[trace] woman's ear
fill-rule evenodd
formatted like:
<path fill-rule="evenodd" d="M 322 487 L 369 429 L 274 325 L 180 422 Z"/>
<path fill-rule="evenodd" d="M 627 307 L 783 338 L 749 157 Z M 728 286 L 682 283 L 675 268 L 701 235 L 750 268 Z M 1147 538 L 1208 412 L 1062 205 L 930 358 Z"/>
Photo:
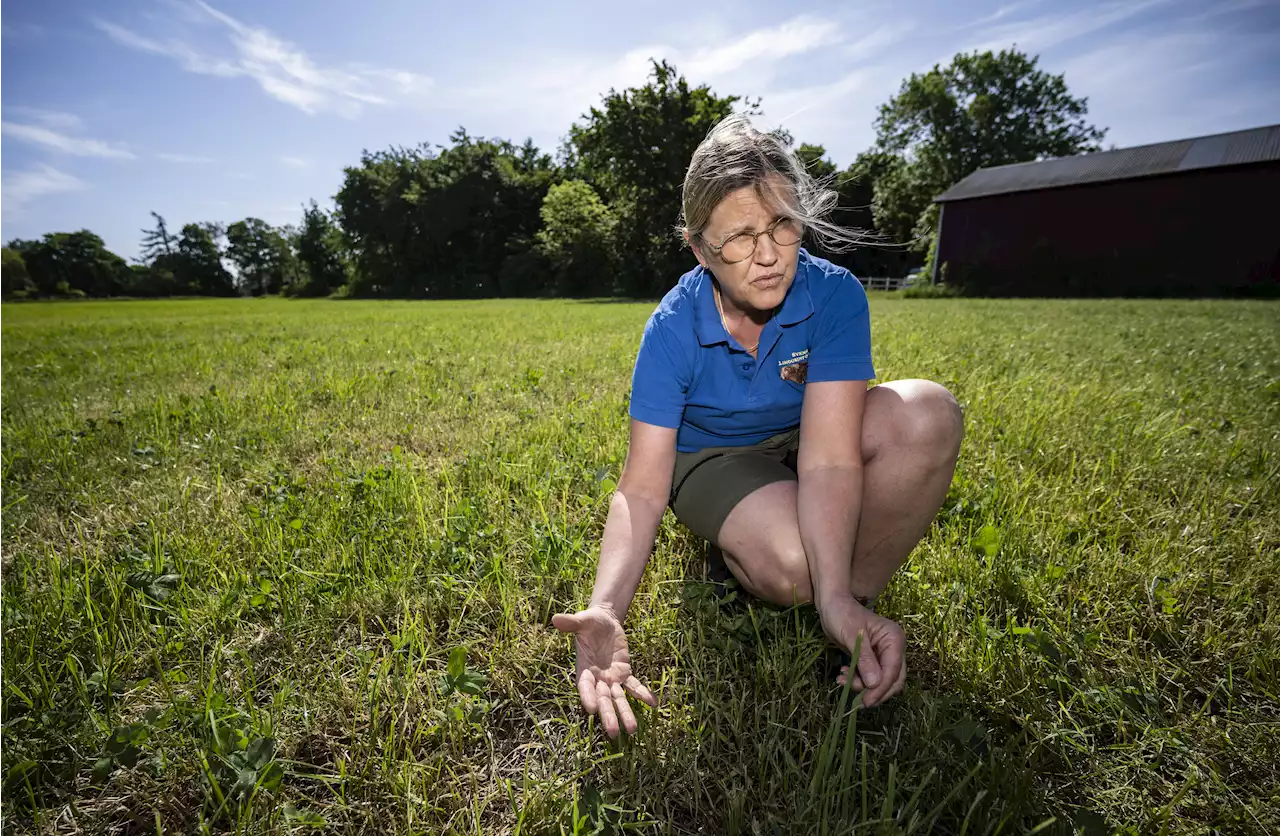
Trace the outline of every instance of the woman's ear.
<path fill-rule="evenodd" d="M 687 228 L 682 231 L 684 239 L 694 253 L 700 265 L 704 268 L 710 269 L 698 243 L 698 236 L 690 234 Z"/>

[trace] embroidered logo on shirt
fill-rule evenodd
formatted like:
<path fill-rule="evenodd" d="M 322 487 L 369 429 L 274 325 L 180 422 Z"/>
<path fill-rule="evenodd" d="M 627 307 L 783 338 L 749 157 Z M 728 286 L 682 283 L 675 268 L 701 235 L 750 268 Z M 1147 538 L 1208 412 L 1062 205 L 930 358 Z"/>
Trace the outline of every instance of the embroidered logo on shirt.
<path fill-rule="evenodd" d="M 781 378 L 798 384 L 806 383 L 809 351 L 806 349 L 798 352 L 792 352 L 791 357 L 787 359 L 779 361 Z"/>

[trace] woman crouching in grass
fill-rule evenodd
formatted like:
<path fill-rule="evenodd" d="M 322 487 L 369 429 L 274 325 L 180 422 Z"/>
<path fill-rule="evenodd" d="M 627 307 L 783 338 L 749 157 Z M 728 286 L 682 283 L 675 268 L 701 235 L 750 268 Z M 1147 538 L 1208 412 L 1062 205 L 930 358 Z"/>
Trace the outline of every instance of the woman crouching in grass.
<path fill-rule="evenodd" d="M 948 491 L 963 433 L 961 411 L 950 392 L 930 380 L 897 380 L 868 388 L 873 376 L 868 305 L 862 286 L 847 270 L 811 255 L 799 245 L 806 229 L 832 244 L 852 243 L 857 235 L 826 220 L 836 195 L 814 181 L 778 137 L 758 131 L 740 115 L 719 122 L 693 154 L 683 187 L 684 236 L 700 264 L 667 293 L 645 327 L 633 374 L 629 452 L 606 521 L 593 593 L 586 610 L 553 615 L 554 627 L 577 636 L 577 687 L 586 712 L 598 715 L 609 737 L 638 727 L 626 695 L 656 706 L 654 694 L 633 674 L 623 624 L 668 505 L 687 527 L 708 541 L 708 573 L 726 578 L 724 565 L 750 594 L 777 605 L 814 604 L 826 634 L 849 652 L 864 637 L 850 687 L 865 691 L 864 706 L 875 706 L 904 688 L 904 633 L 897 623 L 874 613 L 871 604 L 926 531 Z M 852 673 L 844 666 L 837 682 Z"/>

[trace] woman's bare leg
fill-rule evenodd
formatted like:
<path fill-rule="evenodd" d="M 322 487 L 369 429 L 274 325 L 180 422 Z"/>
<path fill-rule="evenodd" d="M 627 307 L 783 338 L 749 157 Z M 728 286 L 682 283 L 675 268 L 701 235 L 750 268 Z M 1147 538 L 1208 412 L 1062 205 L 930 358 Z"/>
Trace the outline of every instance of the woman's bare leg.
<path fill-rule="evenodd" d="M 862 598 L 878 595 L 926 532 L 946 496 L 953 474 L 963 432 L 962 416 L 953 396 L 943 387 L 928 380 L 903 380 L 877 385 L 867 393 L 862 434 L 864 469 L 863 501 L 852 560 L 851 593 Z M 784 606 L 813 600 L 808 567 L 800 537 L 796 507 L 797 485 L 793 480 L 768 484 L 747 496 L 728 514 L 717 539 L 731 571 L 753 595 Z"/>

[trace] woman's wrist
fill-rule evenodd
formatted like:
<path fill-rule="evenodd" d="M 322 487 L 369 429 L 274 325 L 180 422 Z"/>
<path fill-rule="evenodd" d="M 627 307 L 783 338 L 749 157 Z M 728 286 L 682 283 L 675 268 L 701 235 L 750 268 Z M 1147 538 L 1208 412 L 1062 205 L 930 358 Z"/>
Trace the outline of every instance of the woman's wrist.
<path fill-rule="evenodd" d="M 597 601 L 593 599 L 587 606 L 588 609 L 593 608 L 603 609 L 613 616 L 620 624 L 625 616 L 625 610 L 620 614 L 612 602 L 605 600 Z"/>
<path fill-rule="evenodd" d="M 851 603 L 863 608 L 868 608 L 868 599 L 853 595 L 849 590 L 834 589 L 827 591 L 820 591 L 815 588 L 814 601 L 814 606 L 820 613 L 829 608 L 841 606 L 846 606 Z"/>

